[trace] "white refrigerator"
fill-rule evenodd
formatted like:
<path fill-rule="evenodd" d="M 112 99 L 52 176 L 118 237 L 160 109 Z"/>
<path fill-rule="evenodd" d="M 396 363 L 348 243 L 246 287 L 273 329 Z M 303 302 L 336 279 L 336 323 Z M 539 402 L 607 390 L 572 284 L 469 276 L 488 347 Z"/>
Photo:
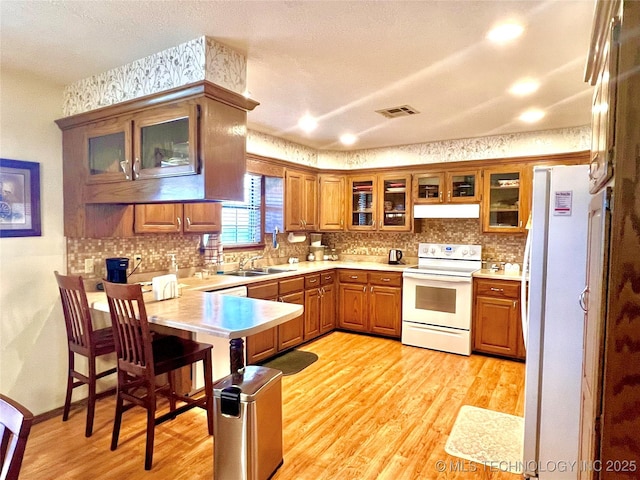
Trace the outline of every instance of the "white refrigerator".
<path fill-rule="evenodd" d="M 523 331 L 526 348 L 524 429 L 523 461 L 525 477 L 553 480 L 577 479 L 578 467 L 573 463 L 578 459 L 584 316 L 579 301 L 586 283 L 587 232 L 590 196 L 588 190 L 588 165 L 574 166 L 535 167 L 533 177 L 532 214 L 524 261 L 523 278 L 528 274 L 528 302 L 523 301 Z"/>

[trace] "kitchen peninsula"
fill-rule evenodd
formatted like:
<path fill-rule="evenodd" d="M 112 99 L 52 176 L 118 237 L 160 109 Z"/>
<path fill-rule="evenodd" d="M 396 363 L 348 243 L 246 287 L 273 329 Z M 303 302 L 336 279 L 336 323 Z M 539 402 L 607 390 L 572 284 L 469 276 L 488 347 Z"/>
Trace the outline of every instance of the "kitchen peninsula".
<path fill-rule="evenodd" d="M 230 366 L 231 372 L 237 371 L 244 366 L 243 342 L 242 337 L 258 333 L 281 324 L 302 314 L 304 309 L 299 305 L 223 295 L 205 292 L 185 290 L 181 296 L 173 299 L 158 301 L 154 300 L 150 292 L 144 294 L 146 312 L 150 323 L 194 333 L 203 333 L 218 337 L 230 339 Z M 96 310 L 103 312 L 109 311 L 106 295 L 100 292 L 89 292 L 87 295 L 89 304 Z"/>

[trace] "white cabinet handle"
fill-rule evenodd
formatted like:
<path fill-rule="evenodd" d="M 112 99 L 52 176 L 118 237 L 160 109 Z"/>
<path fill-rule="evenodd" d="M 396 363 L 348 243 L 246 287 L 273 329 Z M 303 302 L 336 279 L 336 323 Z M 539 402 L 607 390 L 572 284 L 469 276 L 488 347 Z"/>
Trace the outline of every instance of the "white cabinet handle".
<path fill-rule="evenodd" d="M 385 282 L 388 282 L 392 280 L 389 278 L 382 278 L 381 280 Z"/>
<path fill-rule="evenodd" d="M 366 286 L 367 285 L 363 286 L 363 293 L 366 293 Z"/>
<path fill-rule="evenodd" d="M 374 289 L 374 288 L 372 285 L 370 288 L 370 292 L 373 293 Z"/>
<path fill-rule="evenodd" d="M 178 227 L 181 227 L 182 223 L 181 218 L 179 217 L 177 217 L 177 221 Z"/>
<path fill-rule="evenodd" d="M 136 158 L 133 164 L 133 175 L 135 179 L 139 178 L 140 162 L 139 158 Z"/>
<path fill-rule="evenodd" d="M 492 291 L 498 292 L 502 292 L 505 291 L 501 288 L 498 288 L 492 287 L 489 289 Z"/>
<path fill-rule="evenodd" d="M 129 160 L 125 160 L 120 162 L 120 166 L 122 170 L 125 175 L 125 178 L 128 180 L 132 179 L 131 178 L 129 174 Z"/>
<path fill-rule="evenodd" d="M 186 217 L 187 226 L 190 227 L 191 227 L 191 222 L 190 217 Z"/>
<path fill-rule="evenodd" d="M 354 279 L 358 279 L 358 276 L 357 275 L 353 275 L 349 278 Z"/>

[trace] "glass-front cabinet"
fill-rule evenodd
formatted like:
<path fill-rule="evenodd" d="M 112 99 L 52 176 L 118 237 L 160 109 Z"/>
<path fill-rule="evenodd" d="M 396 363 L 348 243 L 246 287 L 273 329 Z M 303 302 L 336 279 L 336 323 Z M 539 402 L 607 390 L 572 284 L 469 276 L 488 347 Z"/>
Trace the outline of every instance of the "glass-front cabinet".
<path fill-rule="evenodd" d="M 153 178 L 197 173 L 197 130 L 198 114 L 197 105 L 184 103 L 142 112 L 134 115 L 88 125 L 85 134 L 85 153 L 87 170 L 86 183 L 96 183 L 123 182 L 145 178 Z"/>
<path fill-rule="evenodd" d="M 131 124 L 129 119 L 117 119 L 88 125 L 85 130 L 85 164 L 87 168 L 86 177 L 86 183 L 117 182 L 130 179 L 131 171 Z"/>
<path fill-rule="evenodd" d="M 484 187 L 483 214 L 483 232 L 507 232 L 511 233 L 524 232 L 526 222 L 527 204 L 523 199 L 527 198 L 523 193 L 526 183 L 523 177 L 525 173 L 524 169 L 519 167 L 500 169 L 488 169 L 484 171 L 484 177 L 485 183 Z"/>
<path fill-rule="evenodd" d="M 348 229 L 356 231 L 409 231 L 411 227 L 410 204 L 410 196 L 411 174 L 401 175 L 381 174 L 368 176 L 349 177 L 348 189 L 349 195 Z"/>
<path fill-rule="evenodd" d="M 197 167 L 197 105 L 182 104 L 151 111 L 137 115 L 134 119 L 134 178 L 157 177 L 192 174 L 196 173 Z"/>
<path fill-rule="evenodd" d="M 349 177 L 349 213 L 348 226 L 349 230 L 376 230 L 377 177 L 373 176 L 363 177 Z"/>
<path fill-rule="evenodd" d="M 381 203 L 379 207 L 381 223 L 378 227 L 379 230 L 396 231 L 408 231 L 410 228 L 410 199 L 409 195 L 411 182 L 411 175 L 398 176 L 394 175 L 381 175 L 379 179 L 380 192 L 380 199 Z"/>
<path fill-rule="evenodd" d="M 479 186 L 480 176 L 479 171 L 472 171 L 448 172 L 438 172 L 420 173 L 415 175 L 413 191 L 413 197 L 414 203 L 420 204 L 441 203 L 474 203 L 479 201 L 479 196 L 480 190 Z"/>

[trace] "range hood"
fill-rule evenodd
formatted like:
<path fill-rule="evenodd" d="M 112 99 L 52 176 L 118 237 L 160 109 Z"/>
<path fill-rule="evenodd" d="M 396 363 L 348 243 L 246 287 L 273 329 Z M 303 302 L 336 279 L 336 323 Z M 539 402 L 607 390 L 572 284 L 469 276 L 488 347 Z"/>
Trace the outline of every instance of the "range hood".
<path fill-rule="evenodd" d="M 414 218 L 479 218 L 480 214 L 480 204 L 436 204 L 432 205 L 414 205 Z"/>

